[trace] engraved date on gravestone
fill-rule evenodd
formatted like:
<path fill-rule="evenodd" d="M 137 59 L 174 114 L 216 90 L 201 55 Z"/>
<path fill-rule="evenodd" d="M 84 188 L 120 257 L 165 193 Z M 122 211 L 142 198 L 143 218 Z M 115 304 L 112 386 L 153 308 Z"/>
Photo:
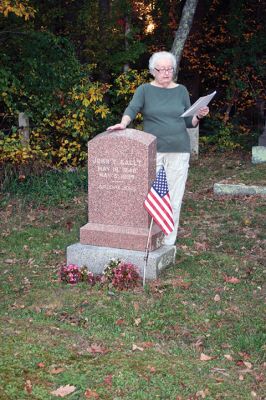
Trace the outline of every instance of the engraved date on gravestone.
<path fill-rule="evenodd" d="M 95 172 L 97 176 L 99 182 L 98 189 L 117 190 L 133 191 L 135 190 L 131 185 L 137 177 L 140 172 L 140 167 L 142 166 L 142 162 L 139 158 L 126 159 L 104 158 L 95 158 L 91 161 L 95 166 Z"/>

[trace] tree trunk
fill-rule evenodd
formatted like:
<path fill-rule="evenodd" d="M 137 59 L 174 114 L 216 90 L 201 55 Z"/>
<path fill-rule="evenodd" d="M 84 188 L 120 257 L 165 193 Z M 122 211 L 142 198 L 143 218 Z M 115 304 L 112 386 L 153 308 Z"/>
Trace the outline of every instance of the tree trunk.
<path fill-rule="evenodd" d="M 189 33 L 192 26 L 193 20 L 198 2 L 198 0 L 186 0 L 185 5 L 184 5 L 180 22 L 178 29 L 176 32 L 174 41 L 172 47 L 171 52 L 176 56 L 177 62 L 177 75 L 178 73 L 179 67 L 181 59 L 184 46 Z"/>
<path fill-rule="evenodd" d="M 129 19 L 127 15 L 125 18 L 125 51 L 128 51 L 128 46 L 129 48 L 128 41 L 128 35 L 129 35 L 131 30 L 130 25 Z M 127 72 L 129 69 L 129 63 L 125 63 L 124 66 L 124 72 Z"/>
<path fill-rule="evenodd" d="M 109 49 L 108 45 L 109 35 L 108 30 L 109 32 L 110 20 L 109 22 L 110 14 L 110 0 L 98 0 L 99 12 L 99 24 L 101 36 L 101 44 L 100 44 L 102 51 L 101 50 L 102 55 L 103 63 L 99 62 L 99 71 L 100 79 L 101 81 L 106 83 L 110 81 L 110 76 L 108 71 L 104 62 L 105 58 L 108 57 Z"/>

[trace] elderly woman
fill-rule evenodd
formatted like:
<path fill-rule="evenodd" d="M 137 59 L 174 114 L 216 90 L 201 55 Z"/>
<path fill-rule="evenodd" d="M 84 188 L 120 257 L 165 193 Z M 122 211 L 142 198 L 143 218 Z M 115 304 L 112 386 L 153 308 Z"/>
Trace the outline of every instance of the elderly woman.
<path fill-rule="evenodd" d="M 135 92 L 133 97 L 125 111 L 122 117 L 121 122 L 108 128 L 109 131 L 125 129 L 140 111 L 143 116 L 144 131 L 153 134 L 157 139 L 157 172 L 163 164 L 166 173 L 173 212 L 175 227 L 174 231 L 164 238 L 164 245 L 174 245 L 178 229 L 180 212 L 188 173 L 190 153 L 190 141 L 187 128 L 196 127 L 201 119 L 209 113 L 208 107 L 201 108 L 197 114 L 192 117 L 181 118 L 180 115 L 190 107 L 190 99 L 186 87 L 175 82 L 174 78 L 176 70 L 176 59 L 172 53 L 161 51 L 153 54 L 149 61 L 149 69 L 154 78 L 151 82 L 140 85 Z"/>

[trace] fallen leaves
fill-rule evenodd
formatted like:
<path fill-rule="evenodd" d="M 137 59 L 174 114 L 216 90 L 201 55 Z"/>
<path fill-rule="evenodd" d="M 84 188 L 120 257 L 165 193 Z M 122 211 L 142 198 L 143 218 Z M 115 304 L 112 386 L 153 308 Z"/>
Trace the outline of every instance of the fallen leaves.
<path fill-rule="evenodd" d="M 66 224 L 66 229 L 70 232 L 71 231 L 73 226 L 73 222 L 71 221 L 67 221 Z"/>
<path fill-rule="evenodd" d="M 56 368 L 52 368 L 50 371 L 51 374 L 56 374 L 54 375 L 59 374 L 63 372 L 64 372 L 65 369 L 61 367 L 54 367 Z"/>
<path fill-rule="evenodd" d="M 144 350 L 144 348 L 139 346 L 135 344 L 132 345 L 132 350 L 135 351 L 137 350 L 143 352 Z"/>
<path fill-rule="evenodd" d="M 125 321 L 123 320 L 125 319 L 120 319 L 122 318 L 118 319 L 117 319 L 115 323 L 118 327 L 119 326 L 123 325 Z"/>
<path fill-rule="evenodd" d="M 206 242 L 195 242 L 194 244 L 196 251 L 208 251 L 206 250 L 210 247 L 209 246 Z"/>
<path fill-rule="evenodd" d="M 225 354 L 224 357 L 229 361 L 233 361 L 233 357 L 229 354 Z"/>
<path fill-rule="evenodd" d="M 178 288 L 178 287 L 186 290 L 189 289 L 192 284 L 192 282 L 186 281 L 182 279 L 184 278 L 180 277 L 176 279 L 172 279 L 172 284 L 173 288 Z"/>
<path fill-rule="evenodd" d="M 32 382 L 30 380 L 26 380 L 24 387 L 24 390 L 29 394 L 33 393 L 32 392 Z"/>
<path fill-rule="evenodd" d="M 216 358 L 217 357 L 211 356 L 209 356 L 203 353 L 201 353 L 200 356 L 200 360 L 203 361 L 210 361 Z"/>
<path fill-rule="evenodd" d="M 113 376 L 114 375 L 110 374 L 106 376 L 103 381 L 105 385 L 110 386 L 112 386 L 112 382 Z"/>
<path fill-rule="evenodd" d="M 65 386 L 61 386 L 57 389 L 51 392 L 51 394 L 57 397 L 61 397 L 61 398 L 65 397 L 70 394 L 74 392 L 76 389 L 76 387 L 71 385 L 67 385 Z"/>
<path fill-rule="evenodd" d="M 253 366 L 252 363 L 244 361 L 245 362 L 243 362 L 246 367 L 246 368 L 251 369 L 252 369 Z"/>
<path fill-rule="evenodd" d="M 146 349 L 147 349 L 157 346 L 152 342 L 146 341 L 148 342 L 143 342 L 139 344 L 133 344 L 132 346 L 132 350 L 134 351 L 139 350 L 137 351 L 142 351 L 142 352 Z"/>
<path fill-rule="evenodd" d="M 228 377 L 230 376 L 229 372 L 228 374 L 224 368 L 219 368 L 215 367 L 214 369 L 213 367 L 211 371 L 214 373 L 218 373 L 223 375 L 224 376 Z"/>
<path fill-rule="evenodd" d="M 13 309 L 24 309 L 25 307 L 25 305 L 23 304 L 17 304 L 16 302 L 12 304 L 11 307 Z"/>
<path fill-rule="evenodd" d="M 202 353 L 203 354 L 202 352 L 204 344 L 204 343 L 202 338 L 198 338 L 196 342 L 191 345 L 197 350 L 195 351 L 197 351 Z"/>
<path fill-rule="evenodd" d="M 226 275 L 224 275 L 224 281 L 228 283 L 235 284 L 236 284 L 240 283 L 240 279 L 236 277 L 232 276 L 231 277 Z"/>
<path fill-rule="evenodd" d="M 36 217 L 33 213 L 29 213 L 27 216 L 28 220 L 32 223 L 32 222 L 36 221 Z"/>
<path fill-rule="evenodd" d="M 153 366 L 148 365 L 147 368 L 149 372 L 154 373 L 156 372 L 156 368 Z"/>
<path fill-rule="evenodd" d="M 203 390 L 201 390 L 196 393 L 196 398 L 201 398 L 205 399 L 209 394 L 209 390 L 207 389 Z"/>
<path fill-rule="evenodd" d="M 19 261 L 17 259 L 13 259 L 7 258 L 9 259 L 5 259 L 4 262 L 5 263 L 11 265 L 15 264 Z"/>
<path fill-rule="evenodd" d="M 99 394 L 96 392 L 92 390 L 88 389 L 87 389 L 84 394 L 86 399 L 99 399 Z"/>
<path fill-rule="evenodd" d="M 93 344 L 87 348 L 87 351 L 92 354 L 102 354 L 102 355 L 107 353 L 109 351 L 106 348 L 98 344 Z"/>
<path fill-rule="evenodd" d="M 221 298 L 219 294 L 216 294 L 214 298 L 215 303 L 216 302 L 220 302 Z"/>

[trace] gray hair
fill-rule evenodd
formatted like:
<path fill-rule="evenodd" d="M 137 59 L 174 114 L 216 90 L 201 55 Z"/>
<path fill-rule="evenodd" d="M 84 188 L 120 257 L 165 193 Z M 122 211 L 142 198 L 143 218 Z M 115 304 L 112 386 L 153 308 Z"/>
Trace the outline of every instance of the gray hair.
<path fill-rule="evenodd" d="M 152 75 L 155 68 L 156 64 L 160 59 L 164 59 L 166 58 L 172 61 L 172 63 L 174 70 L 174 74 L 176 71 L 177 67 L 177 63 L 176 58 L 172 53 L 165 51 L 159 51 L 161 52 L 157 52 L 152 55 L 149 60 L 149 70 Z"/>

